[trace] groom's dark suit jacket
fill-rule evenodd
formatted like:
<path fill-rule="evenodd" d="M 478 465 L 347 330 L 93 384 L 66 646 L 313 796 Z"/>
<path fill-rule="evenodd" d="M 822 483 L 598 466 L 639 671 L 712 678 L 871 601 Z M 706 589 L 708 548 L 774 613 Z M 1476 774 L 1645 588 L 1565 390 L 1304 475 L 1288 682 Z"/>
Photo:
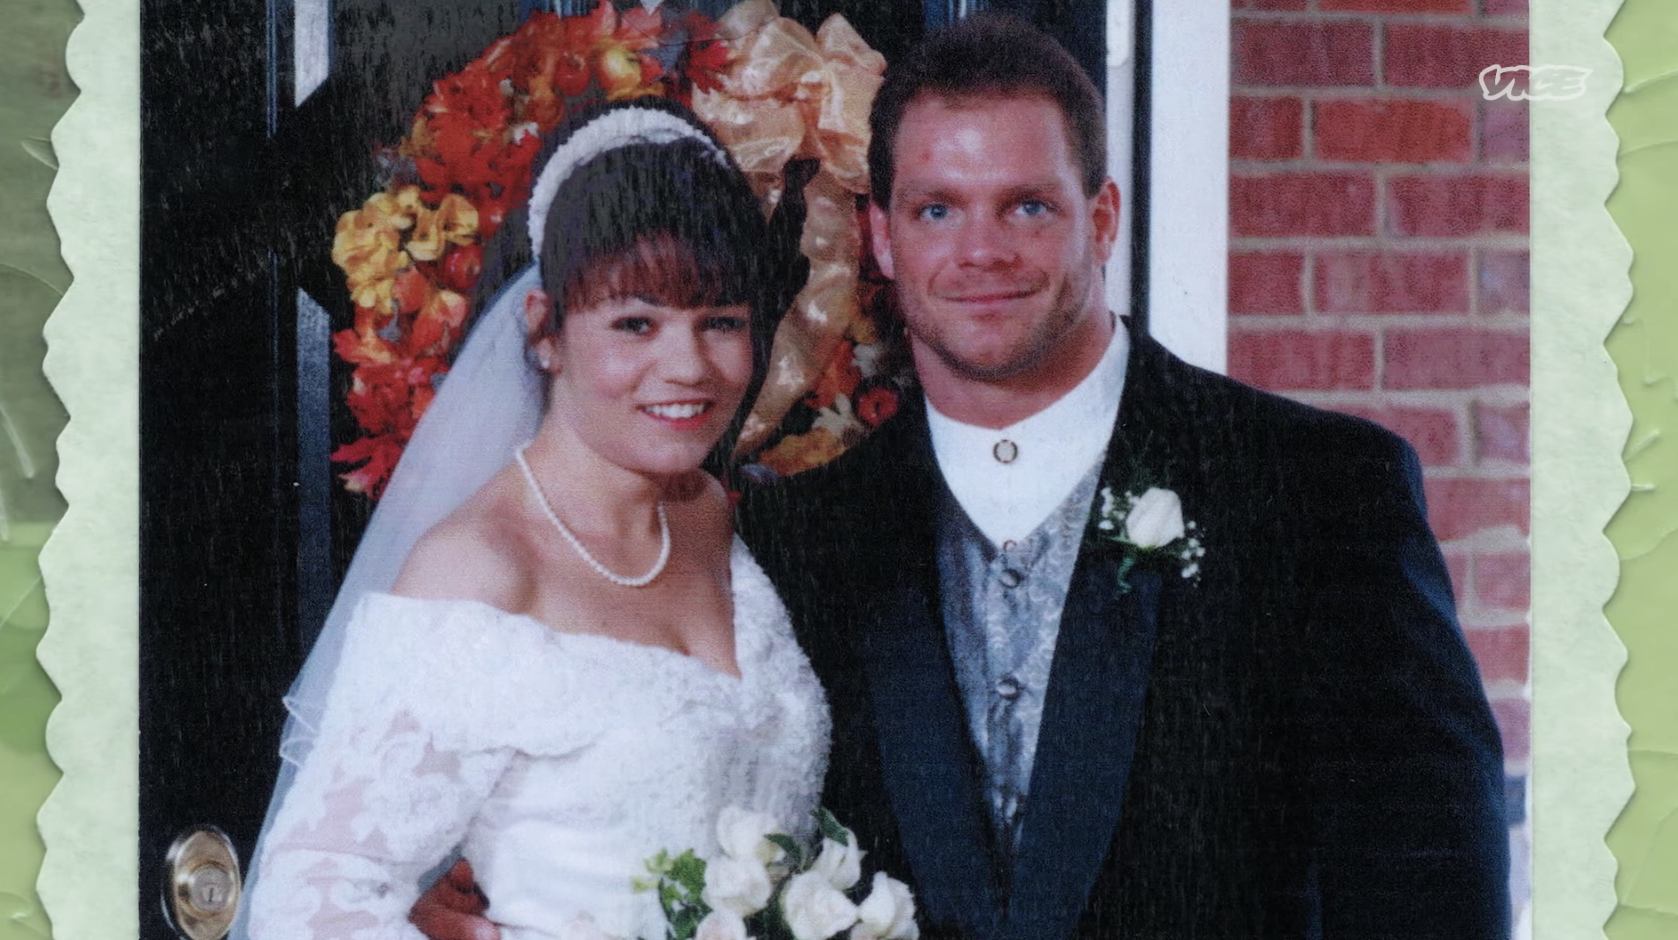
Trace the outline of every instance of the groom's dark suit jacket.
<path fill-rule="evenodd" d="M 911 395 L 895 418 L 835 463 L 742 496 L 741 531 L 783 595 L 833 708 L 834 732 L 824 802 L 863 839 L 868 864 L 911 882 L 927 933 L 970 937 L 1283 938 L 1309 937 L 1473 940 L 1508 935 L 1507 858 L 1501 743 L 1454 612 L 1446 567 L 1425 520 L 1417 459 L 1398 437 L 1358 419 L 1307 408 L 1187 365 L 1133 328 L 1131 360 L 1103 480 L 1122 494 L 1143 475 L 1178 492 L 1207 549 L 1199 578 L 1186 581 L 1174 567 L 1138 567 L 1121 593 L 1115 554 L 1086 545 L 1077 563 L 1060 628 L 1015 866 L 1004 872 L 991 845 L 978 768 L 941 621 L 933 516 L 941 484 L 920 399 Z"/>

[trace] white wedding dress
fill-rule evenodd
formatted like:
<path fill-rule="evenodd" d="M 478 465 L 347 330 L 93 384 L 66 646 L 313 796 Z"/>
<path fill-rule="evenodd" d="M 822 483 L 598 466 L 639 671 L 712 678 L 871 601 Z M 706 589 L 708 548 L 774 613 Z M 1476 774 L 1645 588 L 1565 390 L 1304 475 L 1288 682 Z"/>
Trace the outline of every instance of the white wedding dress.
<path fill-rule="evenodd" d="M 645 860 L 661 849 L 717 854 L 716 817 L 729 804 L 767 812 L 807 838 L 825 767 L 830 722 L 823 693 L 792 633 L 785 608 L 742 542 L 735 540 L 731 558 L 738 679 L 674 651 L 594 635 L 557 633 L 535 620 L 471 601 L 421 600 L 379 593 L 364 596 L 355 611 L 314 745 L 270 827 L 250 903 L 250 935 L 257 940 L 420 940 L 407 918 L 425 877 L 457 848 L 470 861 L 505 940 L 563 937 L 585 913 L 611 936 L 664 936 L 656 896 L 632 890 L 632 880 L 646 875 Z"/>

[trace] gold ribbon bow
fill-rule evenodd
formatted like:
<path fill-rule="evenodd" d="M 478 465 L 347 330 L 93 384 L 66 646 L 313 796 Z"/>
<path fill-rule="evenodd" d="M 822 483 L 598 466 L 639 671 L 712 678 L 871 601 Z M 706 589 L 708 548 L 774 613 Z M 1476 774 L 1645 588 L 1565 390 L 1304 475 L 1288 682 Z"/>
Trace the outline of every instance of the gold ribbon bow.
<path fill-rule="evenodd" d="M 769 374 L 743 430 L 736 454 L 752 454 L 766 442 L 788 410 L 804 395 L 833 354 L 859 310 L 857 285 L 862 247 L 856 197 L 868 195 L 869 113 L 886 61 L 861 38 L 841 14 L 830 15 L 814 35 L 796 21 L 780 16 L 771 0 L 748 0 L 733 7 L 718 23 L 718 33 L 731 48 L 731 60 L 718 89 L 694 94 L 693 109 L 718 135 L 745 173 L 766 209 L 772 209 L 784 195 L 786 163 L 794 159 L 815 158 L 821 167 L 804 189 L 806 216 L 799 248 L 810 263 L 810 276 L 783 319 L 773 343 Z"/>

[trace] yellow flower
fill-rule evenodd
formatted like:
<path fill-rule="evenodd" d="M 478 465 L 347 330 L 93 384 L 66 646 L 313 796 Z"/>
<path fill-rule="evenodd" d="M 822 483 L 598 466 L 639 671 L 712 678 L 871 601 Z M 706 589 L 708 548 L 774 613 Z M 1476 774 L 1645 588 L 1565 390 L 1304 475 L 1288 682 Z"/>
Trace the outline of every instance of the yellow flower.
<path fill-rule="evenodd" d="M 417 211 L 412 233 L 405 247 L 408 254 L 417 261 L 435 261 L 442 255 L 446 244 L 463 245 L 472 243 L 476 239 L 478 224 L 478 211 L 469 200 L 459 194 L 451 193 L 446 195 L 437 209 L 433 211 L 421 205 Z"/>
<path fill-rule="evenodd" d="M 400 194 L 379 193 L 368 199 L 361 208 L 341 215 L 336 228 L 331 258 L 345 271 L 353 300 L 358 306 L 383 307 L 391 300 L 392 279 L 398 271 L 410 265 L 410 256 L 402 250 L 402 234 L 413 226 L 413 211 L 422 208 L 416 187 L 408 187 Z"/>

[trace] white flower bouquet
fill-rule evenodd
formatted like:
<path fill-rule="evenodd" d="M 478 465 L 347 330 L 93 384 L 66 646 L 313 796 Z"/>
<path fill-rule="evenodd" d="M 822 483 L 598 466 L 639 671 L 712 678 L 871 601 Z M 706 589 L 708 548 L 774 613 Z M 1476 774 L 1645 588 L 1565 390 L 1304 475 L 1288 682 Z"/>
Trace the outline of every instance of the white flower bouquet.
<path fill-rule="evenodd" d="M 862 891 L 862 855 L 854 834 L 823 808 L 816 811 L 821 845 L 808 850 L 767 815 L 730 806 L 721 813 L 716 827 L 722 854 L 707 862 L 690 849 L 674 856 L 662 851 L 647 862 L 650 877 L 637 881 L 637 889 L 656 892 L 666 919 L 666 940 L 862 940 L 918 940 L 914 901 L 907 886 L 880 871 Z"/>

